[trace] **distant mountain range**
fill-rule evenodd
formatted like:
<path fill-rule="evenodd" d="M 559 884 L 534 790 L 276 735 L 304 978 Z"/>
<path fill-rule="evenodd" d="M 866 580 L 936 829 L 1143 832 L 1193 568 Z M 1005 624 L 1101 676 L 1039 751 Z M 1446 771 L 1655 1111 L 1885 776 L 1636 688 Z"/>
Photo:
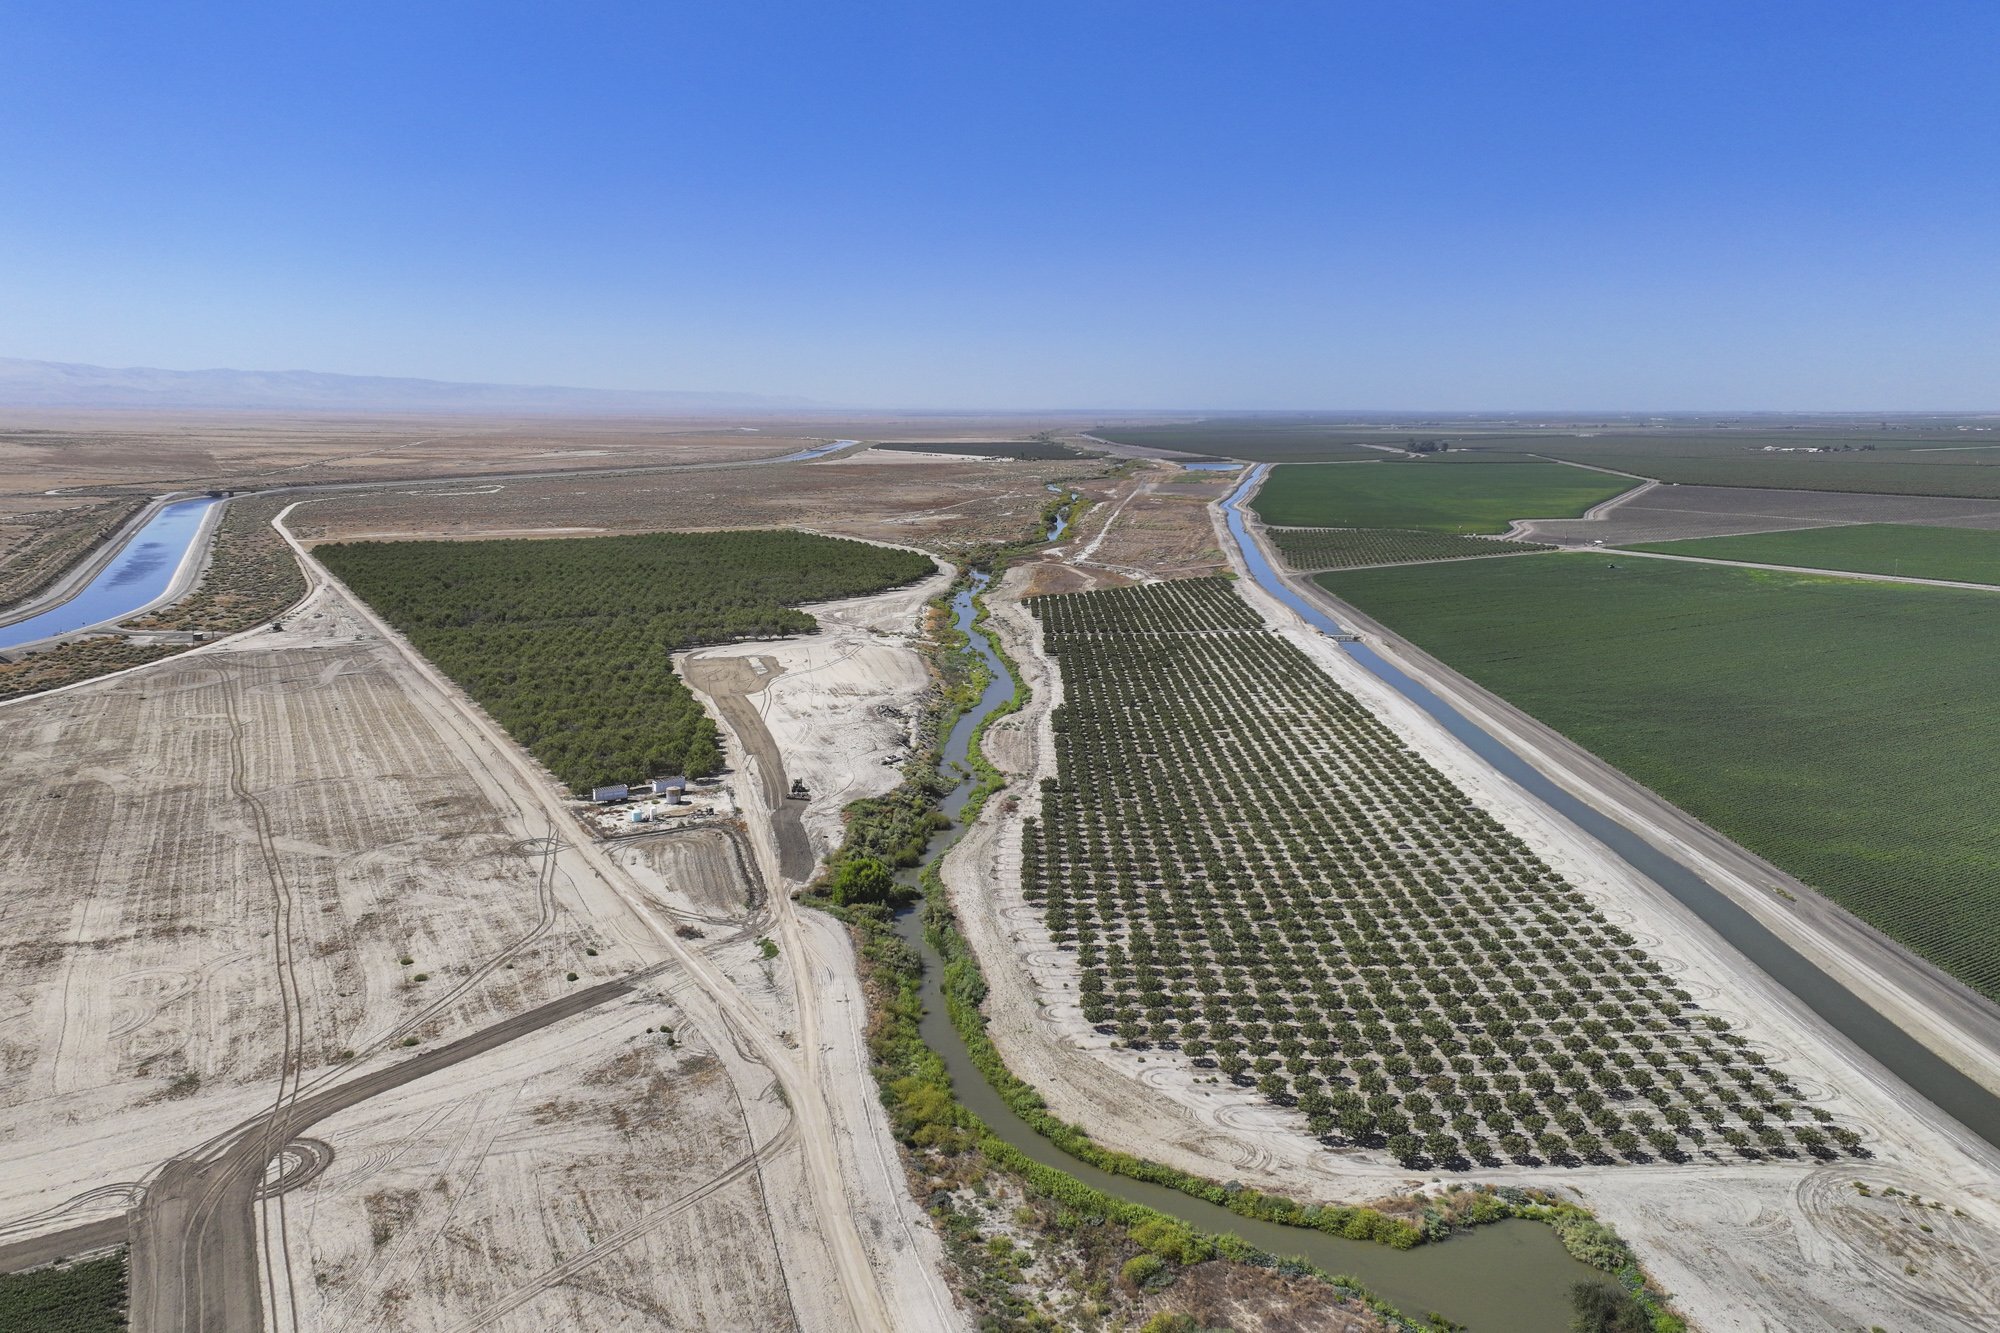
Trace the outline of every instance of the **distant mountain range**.
<path fill-rule="evenodd" d="M 0 406 L 250 409 L 341 411 L 500 411 L 593 414 L 686 414 L 717 410 L 787 410 L 815 406 L 810 400 L 790 397 L 695 391 L 604 390 L 569 387 L 501 385 L 299 371 L 179 370 L 109 367 L 0 357 Z"/>

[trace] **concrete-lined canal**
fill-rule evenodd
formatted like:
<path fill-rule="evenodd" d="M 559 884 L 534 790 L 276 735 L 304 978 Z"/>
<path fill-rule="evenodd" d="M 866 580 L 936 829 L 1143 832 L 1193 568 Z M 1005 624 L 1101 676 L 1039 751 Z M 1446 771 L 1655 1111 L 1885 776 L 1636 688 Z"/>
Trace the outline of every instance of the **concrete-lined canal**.
<path fill-rule="evenodd" d="M 949 1018 L 942 990 L 942 961 L 925 939 L 919 910 L 898 917 L 897 932 L 923 959 L 921 1036 L 946 1064 L 956 1098 L 1000 1137 L 1037 1162 L 1072 1175 L 1097 1190 L 1172 1215 L 1205 1232 L 1233 1234 L 1276 1255 L 1302 1257 L 1323 1270 L 1352 1277 L 1414 1318 L 1434 1310 L 1480 1333 L 1546 1333 L 1566 1326 L 1569 1317 L 1568 1290 L 1577 1281 L 1604 1280 L 1604 1275 L 1570 1257 L 1547 1225 L 1514 1219 L 1473 1229 L 1443 1242 L 1400 1251 L 1374 1243 L 1349 1240 L 1310 1229 L 1254 1220 L 1173 1189 L 1109 1173 L 1068 1155 L 1022 1120 L 985 1079 Z M 955 721 L 944 746 L 942 769 L 963 775 L 941 805 L 955 829 L 935 841 L 926 855 L 927 864 L 945 855 L 963 831 L 956 825 L 975 784 L 967 762 L 971 738 L 983 721 L 1014 696 L 1014 678 L 977 622 L 974 598 L 988 580 L 978 574 L 952 601 L 953 621 L 990 673 L 979 701 Z"/>
<path fill-rule="evenodd" d="M 220 499 L 201 497 L 168 503 L 142 525 L 78 593 L 50 609 L 0 628 L 0 648 L 8 648 L 124 619 L 155 603 L 172 589 L 181 570 L 193 556 L 210 510 Z"/>

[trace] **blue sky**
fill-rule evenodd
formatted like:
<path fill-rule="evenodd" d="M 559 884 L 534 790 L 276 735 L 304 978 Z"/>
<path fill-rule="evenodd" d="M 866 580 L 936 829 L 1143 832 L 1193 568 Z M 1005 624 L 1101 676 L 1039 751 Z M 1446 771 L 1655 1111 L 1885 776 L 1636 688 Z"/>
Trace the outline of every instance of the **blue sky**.
<path fill-rule="evenodd" d="M 640 0 L 42 4 L 0 3 L 0 354 L 115 364 L 292 368 L 500 381 L 789 393 L 851 405 L 1418 408 L 1968 408 L 2000 406 L 2000 4 L 1711 0 L 1239 3 L 1211 0 L 872 3 Z"/>

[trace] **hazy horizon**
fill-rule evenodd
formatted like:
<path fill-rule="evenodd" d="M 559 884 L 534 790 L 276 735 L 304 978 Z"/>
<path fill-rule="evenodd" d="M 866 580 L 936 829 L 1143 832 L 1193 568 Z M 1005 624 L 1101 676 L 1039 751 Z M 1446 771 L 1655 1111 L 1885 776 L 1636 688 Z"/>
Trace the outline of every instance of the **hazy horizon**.
<path fill-rule="evenodd" d="M 500 385 L 797 397 L 848 411 L 1973 412 L 1996 397 L 2000 120 L 1984 93 L 2000 10 L 1941 0 L 1900 7 L 1699 3 L 1653 14 L 1583 3 L 1435 4 L 1393 11 L 1296 3 L 1198 11 L 1106 0 L 1086 7 L 1031 3 L 989 13 L 897 2 L 851 11 L 796 4 L 548 9 L 522 4 L 357 5 L 312 12 L 221 2 L 194 12 L 85 5 L 15 15 L 0 153 L 3 353 L 100 366 L 306 371 Z"/>

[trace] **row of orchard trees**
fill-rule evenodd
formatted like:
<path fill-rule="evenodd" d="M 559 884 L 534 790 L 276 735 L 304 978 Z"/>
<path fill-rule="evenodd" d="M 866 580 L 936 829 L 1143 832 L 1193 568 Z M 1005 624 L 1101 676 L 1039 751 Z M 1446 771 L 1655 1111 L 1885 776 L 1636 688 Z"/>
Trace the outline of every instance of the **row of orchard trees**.
<path fill-rule="evenodd" d="M 1551 550 L 1546 544 L 1436 532 L 1372 528 L 1298 528 L 1272 527 L 1266 531 L 1286 563 L 1296 570 L 1317 571 L 1404 563 L 1460 559 Z"/>
<path fill-rule="evenodd" d="M 801 604 L 866 594 L 920 579 L 935 568 L 930 558 L 910 552 L 797 532 L 756 530 L 571 539 L 331 544 L 314 553 L 574 791 L 671 772 L 706 777 L 721 766 L 717 728 L 672 669 L 671 653 L 701 645 L 806 632 L 816 625 Z"/>
<path fill-rule="evenodd" d="M 1342 690 L 1293 645 L 1264 628 L 1222 580 L 1196 580 L 1031 601 L 1063 676 L 1065 702 L 1055 711 L 1056 769 L 1023 836 L 1023 893 L 1042 908 L 1053 942 L 1076 953 L 1082 1016 L 1127 1044 L 1164 1047 L 1302 1113 L 1316 1134 L 1442 1166 L 1477 1160 L 1680 1160 L 1707 1153 L 1826 1155 L 1859 1142 L 1723 1020 L 1701 1012 L 1662 964 Z"/>

